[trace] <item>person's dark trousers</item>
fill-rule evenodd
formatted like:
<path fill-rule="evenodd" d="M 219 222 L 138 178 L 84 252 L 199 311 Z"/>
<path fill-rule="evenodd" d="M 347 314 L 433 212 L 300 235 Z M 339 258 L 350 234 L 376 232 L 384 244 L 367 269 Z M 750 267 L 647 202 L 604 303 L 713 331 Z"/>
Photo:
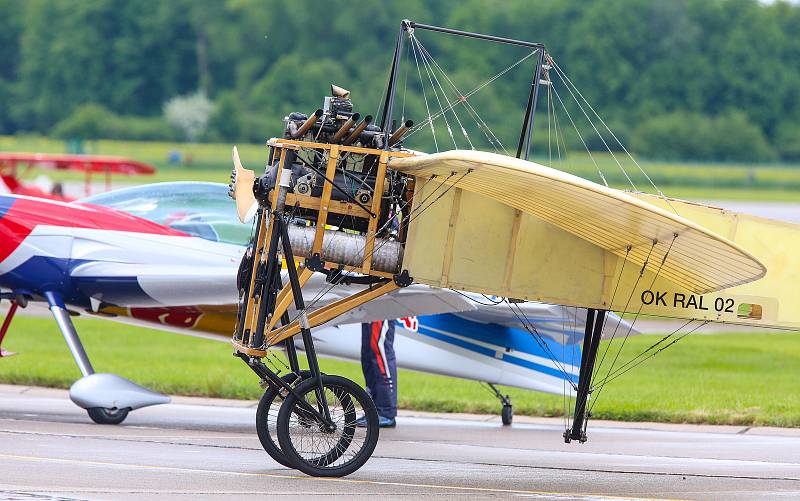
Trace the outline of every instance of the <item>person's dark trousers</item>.
<path fill-rule="evenodd" d="M 395 320 L 386 320 L 362 324 L 362 337 L 361 358 L 362 368 L 368 392 L 375 403 L 379 415 L 386 418 L 395 419 L 397 412 L 397 369 L 393 344 L 395 332 Z"/>

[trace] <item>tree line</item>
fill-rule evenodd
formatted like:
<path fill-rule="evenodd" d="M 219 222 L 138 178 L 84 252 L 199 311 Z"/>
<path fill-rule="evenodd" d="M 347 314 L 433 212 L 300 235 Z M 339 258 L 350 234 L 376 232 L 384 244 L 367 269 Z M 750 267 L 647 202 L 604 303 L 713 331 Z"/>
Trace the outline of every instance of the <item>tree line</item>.
<path fill-rule="evenodd" d="M 650 158 L 707 160 L 800 161 L 800 6 L 785 2 L 761 3 L 755 0 L 538 0 L 417 0 L 367 2 L 286 0 L 91 0 L 0 0 L 0 134 L 37 133 L 68 137 L 181 140 L 186 137 L 165 112 L 184 109 L 194 125 L 193 141 L 258 141 L 281 132 L 281 119 L 292 110 L 309 112 L 318 107 L 331 82 L 351 89 L 356 107 L 372 114 L 379 110 L 401 18 L 541 42 L 624 144 Z M 424 34 L 425 46 L 452 81 L 469 89 L 511 62 L 504 47 L 462 43 L 446 35 Z M 507 144 L 515 144 L 531 74 L 522 70 L 510 72 L 474 97 Z M 423 55 L 407 48 L 403 95 L 413 97 L 403 109 L 421 123 L 429 114 L 421 94 L 433 103 L 434 85 L 449 86 L 413 57 Z M 541 148 L 547 125 L 538 117 L 534 146 Z M 188 103 L 200 103 L 209 116 L 200 118 Z M 429 149 L 433 138 L 419 132 L 419 145 Z M 545 116 L 549 106 L 541 98 L 537 116 Z M 582 113 L 574 103 L 565 105 L 573 117 Z M 589 148 L 601 148 L 600 140 L 584 140 Z M 584 146 L 575 139 L 566 139 L 570 148 Z"/>

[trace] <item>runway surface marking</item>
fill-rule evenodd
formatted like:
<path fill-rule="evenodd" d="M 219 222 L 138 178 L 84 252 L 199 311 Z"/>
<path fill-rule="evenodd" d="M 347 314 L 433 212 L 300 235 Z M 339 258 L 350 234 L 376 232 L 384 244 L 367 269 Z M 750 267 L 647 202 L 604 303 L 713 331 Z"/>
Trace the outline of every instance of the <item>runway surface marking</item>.
<path fill-rule="evenodd" d="M 155 465 L 147 465 L 86 460 L 57 458 L 38 456 L 16 455 L 0 453 L 0 458 L 22 461 L 56 463 L 78 464 L 89 466 L 105 466 L 132 469 L 139 469 L 180 472 L 185 473 L 215 474 L 248 477 L 262 477 L 323 482 L 331 482 L 388 486 L 427 488 L 437 490 L 502 493 L 559 497 L 569 499 L 579 499 L 588 501 L 593 499 L 608 500 L 641 500 L 658 499 L 662 501 L 686 501 L 678 499 L 658 498 L 625 497 L 580 493 L 563 493 L 528 490 L 458 486 L 439 484 L 426 484 L 382 481 L 362 480 L 343 478 L 325 478 L 293 475 L 262 473 L 236 472 L 232 471 L 174 467 Z"/>
<path fill-rule="evenodd" d="M 415 458 L 374 453 L 373 458 L 419 462 L 493 466 L 523 469 L 565 471 L 644 475 L 727 479 L 756 480 L 767 480 L 800 482 L 800 477 L 698 473 L 601 468 L 530 465 L 496 462 L 472 461 L 459 461 L 448 459 Z M 209 437 L 170 437 L 167 441 L 164 436 L 151 435 L 147 436 L 132 435 L 122 436 L 71 433 L 54 433 L 0 429 L 0 434 L 69 438 L 82 438 L 118 442 L 129 442 L 184 446 L 205 448 L 247 450 L 251 451 L 261 451 L 260 447 L 250 447 L 231 445 L 208 444 L 185 442 L 179 440 L 194 440 L 219 439 L 230 440 L 231 436 Z M 757 465 L 784 466 L 794 466 L 794 463 L 757 461 L 749 460 L 733 460 L 705 459 L 710 462 L 728 462 L 746 465 L 750 463 Z M 689 458 L 677 456 L 659 456 L 668 459 L 681 459 L 695 462 L 704 460 L 700 458 Z M 271 476 L 279 478 L 307 478 L 303 476 L 283 476 L 276 474 L 251 474 Z M 603 455 L 637 457 L 637 455 L 625 454 L 609 454 L 589 453 L 595 457 Z M 488 488 L 484 490 L 503 492 L 518 492 L 513 490 L 495 489 Z M 428 486 L 428 484 L 401 484 L 396 485 L 417 486 Z M 541 493 L 538 491 L 518 491 L 526 493 Z M 461 447 L 470 448 L 468 444 L 457 444 Z M 363 482 L 381 484 L 376 481 L 358 481 Z M 236 437 L 244 440 L 248 437 Z M 441 488 L 457 488 L 456 486 Z M 395 485 L 390 482 L 385 485 Z M 52 458 L 55 462 L 59 458 Z M 229 472 L 233 474 L 242 472 Z"/>
<path fill-rule="evenodd" d="M 254 410 L 222 406 L 174 404 L 133 412 L 128 426 L 110 427 L 90 424 L 83 411 L 70 405 L 66 392 L 0 398 L 0 465 L 7 473 L 0 483 L 0 496 L 36 495 L 53 498 L 124 499 L 187 497 L 194 500 L 223 496 L 269 493 L 303 499 L 321 494 L 347 498 L 358 495 L 469 498 L 510 497 L 583 501 L 656 499 L 660 497 L 711 500 L 800 499 L 800 434 L 791 430 L 738 434 L 742 427 L 633 428 L 627 424 L 606 423 L 595 428 L 594 440 L 580 451 L 568 449 L 554 434 L 560 427 L 548 422 L 507 427 L 442 416 L 401 416 L 399 429 L 384 433 L 372 461 L 356 475 L 345 479 L 319 479 L 281 468 L 266 457 L 253 431 Z"/>

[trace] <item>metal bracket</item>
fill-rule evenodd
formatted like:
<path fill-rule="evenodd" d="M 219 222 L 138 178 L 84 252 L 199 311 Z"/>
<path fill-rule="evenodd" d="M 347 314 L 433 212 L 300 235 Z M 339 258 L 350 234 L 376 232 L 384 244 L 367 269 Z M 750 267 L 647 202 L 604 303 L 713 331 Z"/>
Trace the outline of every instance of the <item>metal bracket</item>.
<path fill-rule="evenodd" d="M 405 269 L 399 274 L 394 275 L 393 279 L 396 285 L 400 287 L 407 287 L 413 284 L 413 278 L 409 274 L 408 270 Z"/>
<path fill-rule="evenodd" d="M 312 271 L 319 272 L 325 269 L 325 261 L 322 260 L 319 253 L 314 253 L 310 258 L 306 258 L 304 263 L 306 268 Z"/>

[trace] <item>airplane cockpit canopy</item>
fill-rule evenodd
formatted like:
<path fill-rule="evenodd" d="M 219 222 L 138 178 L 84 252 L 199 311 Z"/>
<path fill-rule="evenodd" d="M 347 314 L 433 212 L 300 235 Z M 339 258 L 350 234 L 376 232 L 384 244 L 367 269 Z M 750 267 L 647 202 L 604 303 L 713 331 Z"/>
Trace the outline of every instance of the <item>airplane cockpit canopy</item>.
<path fill-rule="evenodd" d="M 234 203 L 227 196 L 228 186 L 223 184 L 203 182 L 169 182 L 143 185 L 113 191 L 84 198 L 76 202 L 103 206 L 128 213 L 197 237 L 213 241 L 245 245 L 249 242 L 252 226 L 239 222 Z"/>

